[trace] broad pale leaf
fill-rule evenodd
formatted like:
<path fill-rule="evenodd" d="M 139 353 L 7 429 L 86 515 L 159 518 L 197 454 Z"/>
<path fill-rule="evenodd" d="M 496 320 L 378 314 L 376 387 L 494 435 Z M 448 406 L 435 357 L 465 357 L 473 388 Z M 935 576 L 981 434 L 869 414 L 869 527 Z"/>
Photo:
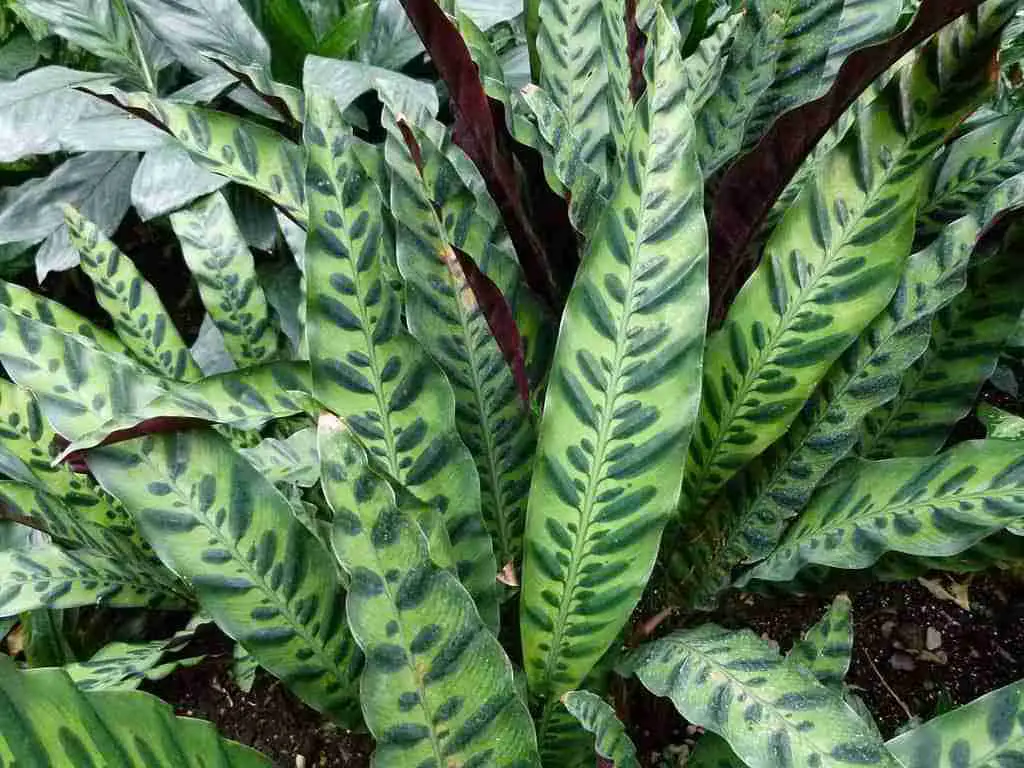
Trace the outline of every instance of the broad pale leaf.
<path fill-rule="evenodd" d="M 958 38 L 952 34 L 938 36 L 864 110 L 855 126 L 823 160 L 766 244 L 762 261 L 733 303 L 720 332 L 710 338 L 706 355 L 701 420 L 691 447 L 684 490 L 683 517 L 695 518 L 738 470 L 783 435 L 821 379 L 843 351 L 891 300 L 910 251 L 919 192 L 933 154 L 944 138 L 987 92 L 974 71 L 977 56 L 993 46 L 988 36 Z M 948 46 L 951 37 L 961 47 L 953 53 Z"/>
<path fill-rule="evenodd" d="M 197 198 L 222 188 L 228 181 L 225 177 L 216 175 L 198 165 L 184 148 L 176 145 L 147 152 L 140 163 L 131 184 L 131 199 L 137 213 L 145 221 L 167 214 L 188 204 Z"/>
<path fill-rule="evenodd" d="M 460 436 L 472 452 L 480 479 L 482 508 L 499 563 L 522 560 L 522 536 L 536 436 L 529 413 L 518 394 L 515 377 L 490 329 L 481 301 L 468 280 L 444 222 L 467 212 L 464 201 L 432 194 L 425 179 L 424 150 L 430 155 L 432 148 L 416 138 L 412 127 L 401 118 L 390 115 L 386 122 L 390 132 L 384 153 L 390 169 L 390 206 L 396 222 L 397 261 L 406 285 L 406 312 L 409 329 L 443 369 L 454 391 L 456 422 Z"/>
<path fill-rule="evenodd" d="M 834 600 L 824 616 L 797 641 L 786 657 L 788 661 L 798 664 L 811 673 L 823 684 L 836 690 L 840 690 L 850 665 L 853 645 L 853 627 L 850 616 L 852 604 L 847 594 L 840 594 Z"/>
<path fill-rule="evenodd" d="M 489 626 L 497 626 L 496 563 L 480 510 L 480 488 L 473 459 L 456 431 L 454 394 L 440 369 L 402 325 L 402 299 L 389 280 L 387 264 L 394 261 L 394 245 L 387 226 L 376 179 L 370 177 L 360 159 L 359 140 L 349 136 L 337 107 L 328 96 L 312 91 L 307 93 L 306 144 L 309 156 L 307 179 L 310 196 L 310 231 L 305 257 L 308 297 L 308 337 L 316 398 L 346 421 L 388 472 L 418 497 L 442 511 L 459 565 L 458 571 Z"/>
<path fill-rule="evenodd" d="M 932 318 L 964 289 L 968 261 L 980 232 L 977 220 L 970 215 L 951 225 L 931 246 L 911 256 L 892 300 L 835 362 L 783 437 L 730 481 L 706 514 L 695 520 L 671 561 L 674 576 L 680 580 L 679 591 L 690 604 L 710 605 L 730 580 L 732 569 L 740 563 L 757 561 L 767 555 L 780 539 L 789 520 L 797 515 L 832 469 L 855 450 L 863 422 L 874 409 L 896 397 L 904 373 L 927 350 Z"/>
<path fill-rule="evenodd" d="M 135 266 L 93 223 L 69 206 L 64 211 L 71 242 L 81 256 L 82 269 L 93 282 L 97 300 L 113 321 L 114 328 L 120 338 L 138 360 L 157 373 L 172 379 L 190 381 L 202 378 L 202 373 L 192 359 L 186 346 L 153 286 L 144 278 Z"/>
<path fill-rule="evenodd" d="M 338 417 L 328 414 L 320 418 L 318 441 L 325 495 L 334 512 L 333 543 L 335 553 L 353 582 L 347 597 L 348 617 L 355 637 L 367 658 L 360 685 L 363 710 L 370 730 L 378 741 L 374 763 L 399 768 L 438 763 L 540 766 L 532 720 L 515 687 L 511 665 L 499 643 L 481 619 L 470 596 L 454 574 L 433 562 L 423 530 L 400 506 L 392 487 L 371 469 L 369 456 Z"/>
<path fill-rule="evenodd" d="M 611 762 L 614 768 L 639 768 L 640 764 L 637 758 L 635 747 L 626 733 L 624 725 L 618 719 L 613 708 L 600 697 L 588 691 L 569 691 L 563 695 L 562 700 L 569 712 L 578 719 L 585 729 L 594 734 L 597 753 Z"/>
<path fill-rule="evenodd" d="M 285 497 L 234 450 L 225 439 L 206 429 L 155 436 L 89 452 L 87 461 L 96 478 L 131 511 L 162 561 L 192 584 L 203 611 L 309 705 L 350 726 L 358 721 L 355 685 L 361 659 L 346 626 L 341 587 L 333 558 L 294 516 Z"/>
<path fill-rule="evenodd" d="M 872 412 L 865 421 L 861 433 L 860 455 L 877 459 L 901 456 L 929 456 L 942 448 L 957 422 L 970 411 L 982 386 L 995 370 L 1001 350 L 1016 327 L 1024 304 L 1024 278 L 1017 263 L 1024 227 L 1017 225 L 1008 233 L 1003 245 L 987 259 L 981 253 L 969 271 L 967 289 L 933 320 L 931 341 L 925 353 L 904 375 L 896 398 Z"/>
<path fill-rule="evenodd" d="M 0 695 L 6 703 L 5 727 L 0 736 L 0 759 L 6 764 L 49 766 L 117 765 L 126 768 L 150 768 L 155 765 L 191 768 L 216 765 L 220 768 L 270 768 L 272 762 L 254 750 L 221 738 L 209 722 L 175 716 L 172 707 L 149 694 L 133 691 L 102 691 L 82 693 L 62 669 L 19 671 L 12 659 L 0 654 Z"/>
<path fill-rule="evenodd" d="M 354 61 L 345 61 L 310 55 L 306 60 L 304 72 L 304 84 L 307 90 L 313 89 L 332 97 L 343 112 L 360 96 L 368 91 L 386 88 L 391 94 L 399 94 L 413 102 L 420 104 L 435 115 L 439 107 L 438 93 L 433 85 L 391 70 Z"/>
<path fill-rule="evenodd" d="M 874 731 L 846 704 L 840 694 L 819 683 L 811 673 L 794 664 L 788 663 L 764 641 L 750 632 L 726 630 L 710 623 L 693 629 L 679 631 L 636 650 L 621 667 L 622 672 L 635 675 L 653 694 L 669 697 L 684 718 L 724 737 L 746 765 L 772 768 L 796 765 L 816 765 L 824 767 L 873 765 L 896 768 L 900 765 L 887 751 Z"/>
<path fill-rule="evenodd" d="M 197 281 L 204 305 L 223 336 L 227 350 L 237 365 L 244 368 L 264 363 L 277 356 L 278 348 L 277 332 L 271 321 L 267 301 L 256 275 L 254 259 L 222 193 L 217 192 L 170 216 L 171 224 L 180 242 L 185 260 Z"/>
<path fill-rule="evenodd" d="M 929 721 L 887 742 L 886 747 L 907 768 L 983 768 L 1011 765 L 1020 760 L 1024 754 L 1024 681 L 1019 681 L 982 696 L 963 706 Z"/>
<path fill-rule="evenodd" d="M 176 610 L 189 607 L 192 602 L 188 588 L 162 566 L 150 561 L 109 555 L 86 549 L 64 550 L 52 543 L 26 549 L 0 552 L 0 617 L 41 608 L 60 609 L 94 605 Z"/>
<path fill-rule="evenodd" d="M 817 493 L 776 550 L 749 573 L 751 578 L 772 581 L 788 581 L 806 565 L 814 564 L 845 569 L 866 568 L 889 550 L 919 556 L 953 556 L 1007 525 L 1018 524 L 1024 515 L 1024 444 L 1015 441 L 985 440 L 964 442 L 933 458 L 905 458 L 874 462 L 856 460 L 847 472 Z"/>
<path fill-rule="evenodd" d="M 320 478 L 315 429 L 310 427 L 298 431 L 284 439 L 266 438 L 253 448 L 243 449 L 241 453 L 265 478 L 275 483 L 281 482 L 292 483 L 305 487 L 310 487 L 316 484 Z"/>
<path fill-rule="evenodd" d="M 661 13 L 650 43 L 646 94 L 637 107 L 642 117 L 633 121 L 630 149 L 613 197 L 582 264 L 563 317 L 541 425 L 538 455 L 528 504 L 521 620 L 526 671 L 533 693 L 554 698 L 580 684 L 592 666 L 610 646 L 633 609 L 652 570 L 662 530 L 677 499 L 684 458 L 699 399 L 699 374 L 706 319 L 707 240 L 702 204 L 703 183 L 693 148 L 693 122 L 680 91 L 682 61 L 673 24 Z"/>

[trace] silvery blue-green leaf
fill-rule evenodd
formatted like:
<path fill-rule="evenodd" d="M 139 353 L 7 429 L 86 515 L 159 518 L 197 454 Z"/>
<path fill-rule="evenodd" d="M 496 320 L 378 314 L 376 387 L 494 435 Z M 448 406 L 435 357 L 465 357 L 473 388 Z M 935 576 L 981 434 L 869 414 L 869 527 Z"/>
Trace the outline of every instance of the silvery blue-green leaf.
<path fill-rule="evenodd" d="M 78 120 L 64 129 L 60 134 L 59 141 L 61 150 L 68 153 L 102 151 L 147 151 L 173 147 L 177 144 L 167 133 L 148 123 L 128 114 L 115 112 L 111 114 L 104 113 L 98 114 L 88 114 L 80 116 Z M 103 109 L 111 105 L 103 105 Z"/>
<path fill-rule="evenodd" d="M 191 357 L 185 344 L 155 289 L 140 273 L 133 262 L 99 231 L 94 224 L 69 205 L 65 210 L 66 222 L 73 246 L 80 253 L 82 269 L 93 283 L 97 300 L 113 321 L 115 331 L 135 358 L 157 373 L 169 378 L 184 381 L 193 381 L 202 377 L 202 373 Z"/>
<path fill-rule="evenodd" d="M 378 88 L 377 82 L 384 82 L 390 93 L 403 96 L 423 105 L 433 114 L 437 113 L 439 106 L 437 90 L 431 83 L 414 79 L 398 72 L 353 61 L 344 61 L 316 56 L 311 56 L 306 59 L 303 81 L 307 90 L 313 88 L 334 98 L 342 112 L 363 93 Z"/>
<path fill-rule="evenodd" d="M 945 557 L 955 555 L 1008 525 L 1019 525 L 1024 515 L 1024 443 L 1008 440 L 981 440 L 961 443 L 935 457 L 852 462 L 847 471 L 816 494 L 777 548 L 743 578 L 788 582 L 806 565 L 819 565 L 843 569 L 865 569 L 890 550 L 916 556 Z"/>
<path fill-rule="evenodd" d="M 380 0 L 375 4 L 372 24 L 368 40 L 360 46 L 362 56 L 367 63 L 383 68 L 398 69 L 423 51 L 422 43 L 412 26 L 399 0 Z"/>
<path fill-rule="evenodd" d="M 645 645 L 630 654 L 620 668 L 621 673 L 635 675 L 655 695 L 669 697 L 681 715 L 690 722 L 722 736 L 745 764 L 759 768 L 780 768 L 811 765 L 826 768 L 877 766 L 881 768 L 898 768 L 899 764 L 886 750 L 877 734 L 846 704 L 841 694 L 821 684 L 810 672 L 783 659 L 770 645 L 747 630 L 733 631 L 709 624 L 676 632 Z"/>
<path fill-rule="evenodd" d="M 284 439 L 266 438 L 253 448 L 242 449 L 240 453 L 267 479 L 275 483 L 283 482 L 296 484 L 303 487 L 311 487 L 319 481 L 320 476 L 319 457 L 317 453 L 316 430 L 311 427 L 296 432 Z"/>
<path fill-rule="evenodd" d="M 268 302 L 273 310 L 277 325 L 287 338 L 291 349 L 292 357 L 296 359 L 308 359 L 308 352 L 306 348 L 305 327 L 306 302 L 304 277 L 294 262 L 287 261 L 271 264 L 265 263 L 257 266 L 257 273 Z"/>
<path fill-rule="evenodd" d="M 60 146 L 59 138 L 64 130 L 85 115 L 113 114 L 107 105 L 100 104 L 86 95 L 72 90 L 73 85 L 108 83 L 115 78 L 110 74 L 81 72 L 53 65 L 31 71 L 12 82 L 0 83 L 0 162 L 12 162 L 28 156 L 47 154 L 58 150 Z"/>
<path fill-rule="evenodd" d="M 51 54 L 53 46 L 51 41 L 35 41 L 28 32 L 19 30 L 0 46 L 0 81 L 8 81 L 13 80 L 23 73 L 33 68 L 40 59 Z"/>
<path fill-rule="evenodd" d="M 276 221 L 276 208 L 265 198 L 249 187 L 235 184 L 223 189 L 223 194 L 229 205 L 233 217 L 244 239 L 250 248 L 266 252 L 272 252 L 277 245 L 278 229 Z"/>
<path fill-rule="evenodd" d="M 977 415 L 987 429 L 987 437 L 996 439 L 1019 440 L 1024 440 L 1024 418 L 1019 417 L 986 403 L 981 403 L 978 407 Z"/>
<path fill-rule="evenodd" d="M 257 280 L 254 260 L 223 193 L 216 192 L 171 215 L 170 220 L 182 248 L 183 255 L 198 284 L 203 303 L 224 337 L 227 348 L 235 362 L 242 367 L 258 365 L 276 357 L 278 346 L 277 333 L 271 321 L 265 295 Z"/>
<path fill-rule="evenodd" d="M 931 720 L 887 742 L 885 747 L 907 768 L 1005 768 L 1019 763 L 1024 756 L 1024 681 L 1019 681 L 982 696 L 961 707 Z"/>
<path fill-rule="evenodd" d="M 151 695 L 134 691 L 101 691 L 86 693 L 79 690 L 61 669 L 20 671 L 9 657 L 0 654 L 0 695 L 5 703 L 5 727 L 0 736 L 0 753 L 6 764 L 30 766 L 117 766 L 121 768 L 151 768 L 155 766 L 216 766 L 220 768 L 270 768 L 271 762 L 254 750 L 220 737 L 209 722 L 175 716 L 172 707 Z"/>
<path fill-rule="evenodd" d="M 337 566 L 331 554 L 295 517 L 285 497 L 214 431 L 206 429 L 159 435 L 89 451 L 87 462 L 99 481 L 126 504 L 161 560 L 193 586 L 203 611 L 309 705 L 351 728 L 359 719 L 355 687 L 362 658 L 348 631 Z"/>
<path fill-rule="evenodd" d="M 626 732 L 625 727 L 617 717 L 614 708 L 600 697 L 588 691 L 581 690 L 568 692 L 561 699 L 568 710 L 578 720 L 585 729 L 594 734 L 596 751 L 601 756 L 612 762 L 613 768 L 639 768 L 640 764 L 636 754 L 636 749 Z"/>
<path fill-rule="evenodd" d="M 197 198 L 220 189 L 229 182 L 225 177 L 214 174 L 197 164 L 186 150 L 177 145 L 147 151 L 139 165 L 131 184 L 131 201 L 141 219 L 145 221 L 167 214 L 185 206 Z"/>
<path fill-rule="evenodd" d="M 224 338 L 211 316 L 207 313 L 203 319 L 196 340 L 190 349 L 190 353 L 206 377 L 208 377 L 238 369 L 227 349 Z"/>
<path fill-rule="evenodd" d="M 798 664 L 811 673 L 824 685 L 840 690 L 850 665 L 853 645 L 853 627 L 850 615 L 852 604 L 847 594 L 841 594 L 836 597 L 823 617 L 804 634 L 802 638 L 796 641 L 786 657 L 788 661 Z"/>
<path fill-rule="evenodd" d="M 243 65 L 260 65 L 270 69 L 270 49 L 238 0 L 127 0 L 127 4 L 159 39 L 163 41 L 186 66 L 201 75 L 221 71 L 219 66 L 208 58 L 210 54 Z"/>
<path fill-rule="evenodd" d="M 281 232 L 299 270 L 304 273 L 305 269 L 306 230 L 278 210 L 276 216 Z"/>

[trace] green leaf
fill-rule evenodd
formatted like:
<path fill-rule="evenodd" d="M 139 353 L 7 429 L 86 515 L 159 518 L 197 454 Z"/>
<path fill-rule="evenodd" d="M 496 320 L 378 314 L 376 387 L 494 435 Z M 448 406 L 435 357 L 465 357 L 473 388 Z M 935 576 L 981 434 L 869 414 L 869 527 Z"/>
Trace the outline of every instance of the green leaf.
<path fill-rule="evenodd" d="M 347 422 L 389 473 L 419 498 L 442 511 L 459 565 L 458 572 L 489 626 L 497 627 L 496 563 L 481 513 L 479 483 L 472 457 L 456 431 L 454 394 L 440 369 L 402 325 L 402 297 L 389 280 L 387 264 L 394 261 L 394 249 L 376 183 L 360 161 L 360 142 L 347 134 L 336 104 L 321 92 L 307 92 L 308 185 L 310 190 L 310 235 L 306 248 L 308 337 L 316 397 Z"/>
<path fill-rule="evenodd" d="M 231 668 L 232 679 L 243 692 L 248 693 L 252 691 L 259 666 L 258 662 L 241 644 L 235 643 L 233 650 L 233 658 Z"/>
<path fill-rule="evenodd" d="M 188 204 L 199 197 L 220 189 L 228 183 L 227 179 L 212 173 L 198 165 L 187 151 L 174 142 L 171 146 L 146 152 L 132 181 L 131 191 L 132 203 L 138 215 L 145 221 L 168 214 Z"/>
<path fill-rule="evenodd" d="M 696 51 L 684 60 L 684 71 L 687 82 L 685 88 L 689 105 L 693 114 L 699 114 L 706 103 L 716 93 L 725 68 L 730 60 L 729 54 L 738 28 L 743 22 L 744 13 L 735 13 L 718 25 L 710 36 L 701 40 Z"/>
<path fill-rule="evenodd" d="M 972 210 L 996 187 L 1012 177 L 1024 173 L 1024 111 L 1018 111 L 999 118 L 965 134 L 950 144 L 937 163 L 937 168 L 921 208 L 917 227 L 919 239 L 934 236 L 944 224 Z"/>
<path fill-rule="evenodd" d="M 600 697 L 588 691 L 569 691 L 563 695 L 562 700 L 569 712 L 580 721 L 584 728 L 595 735 L 597 753 L 612 762 L 614 768 L 639 768 L 640 764 L 637 757 L 635 748 L 625 731 L 625 727 L 618 719 L 613 708 Z"/>
<path fill-rule="evenodd" d="M 693 522 L 672 561 L 673 575 L 680 580 L 678 591 L 692 605 L 710 605 L 730 579 L 732 569 L 740 563 L 756 561 L 766 556 L 782 537 L 787 522 L 798 514 L 831 470 L 854 450 L 864 418 L 897 395 L 903 373 L 924 353 L 929 342 L 932 317 L 964 288 L 967 264 L 979 234 L 978 222 L 970 215 L 949 226 L 942 236 L 926 249 L 911 256 L 892 300 L 835 362 L 782 438 L 729 482 L 708 513 Z"/>
<path fill-rule="evenodd" d="M 150 768 L 155 765 L 186 768 L 215 764 L 224 768 L 269 768 L 271 762 L 248 747 L 222 739 L 208 722 L 174 716 L 171 706 L 148 694 L 131 691 L 81 692 L 61 669 L 18 671 L 13 660 L 0 654 L 0 698 L 5 702 L 5 726 L 0 736 L 0 757 L 10 764 L 39 765 L 116 765 L 128 768 Z"/>
<path fill-rule="evenodd" d="M 320 40 L 316 47 L 316 53 L 323 57 L 340 59 L 348 57 L 351 51 L 359 45 L 368 32 L 374 15 L 375 4 L 368 2 L 364 2 L 349 6 L 343 17 L 337 21 L 334 25 Z"/>
<path fill-rule="evenodd" d="M 985 403 L 981 403 L 978 407 L 977 416 L 986 427 L 988 439 L 1024 440 L 1024 419 Z"/>
<path fill-rule="evenodd" d="M 41 608 L 60 609 L 91 605 L 175 610 L 189 607 L 191 600 L 187 588 L 160 566 L 149 561 L 110 556 L 99 552 L 83 549 L 64 551 L 51 543 L 26 549 L 0 552 L 0 617 Z"/>
<path fill-rule="evenodd" d="M 64 210 L 71 242 L 82 258 L 81 268 L 93 282 L 97 299 L 103 308 L 110 316 L 120 339 L 139 361 L 157 373 L 172 379 L 191 381 L 201 378 L 202 373 L 191 357 L 187 348 L 154 288 L 141 274 L 135 266 L 93 223 L 69 206 Z"/>
<path fill-rule="evenodd" d="M 1019 522 L 1024 513 L 1024 497 L 1020 489 L 1024 479 L 1024 449 L 1014 441 L 985 440 L 962 443 L 934 458 L 904 458 L 878 462 L 856 461 L 837 479 L 817 493 L 778 548 L 749 574 L 750 578 L 782 582 L 793 578 L 804 565 L 816 564 L 852 570 L 872 565 L 884 552 L 893 551 L 922 556 L 952 556 L 1002 528 Z"/>
<path fill-rule="evenodd" d="M 978 768 L 1008 765 L 1019 759 L 1024 748 L 1024 681 L 1019 681 L 982 696 L 963 706 L 929 721 L 887 742 L 886 747 L 907 768 Z"/>
<path fill-rule="evenodd" d="M 354 685 L 361 659 L 347 631 L 337 569 L 328 551 L 296 520 L 285 497 L 222 438 L 207 429 L 156 436 L 88 452 L 88 465 L 101 483 L 126 504 L 163 563 L 191 583 L 204 612 L 306 703 L 349 727 L 358 722 L 358 707 Z"/>
<path fill-rule="evenodd" d="M 819 683 L 811 673 L 782 659 L 768 644 L 749 631 L 728 631 L 710 623 L 693 629 L 679 631 L 636 650 L 621 666 L 622 673 L 635 675 L 655 695 L 669 697 L 684 718 L 724 737 L 739 757 L 748 765 L 764 768 L 797 765 L 843 766 L 858 765 L 898 766 L 879 739 L 842 698 L 840 694 Z"/>
<path fill-rule="evenodd" d="M 47 324 L 63 332 L 79 336 L 99 347 L 108 351 L 123 355 L 128 355 L 127 347 L 114 334 L 97 326 L 84 317 L 56 302 L 17 284 L 0 280 L 0 303 L 18 315 Z"/>
<path fill-rule="evenodd" d="M 272 420 L 302 413 L 316 413 L 320 408 L 311 395 L 312 386 L 309 366 L 302 362 L 278 362 L 209 377 L 192 384 L 179 384 L 144 403 L 132 411 L 120 414 L 74 440 L 63 452 L 62 457 L 96 446 L 114 433 L 134 428 L 151 419 L 166 418 L 196 419 L 238 430 L 255 430 Z"/>
<path fill-rule="evenodd" d="M 583 260 L 562 321 L 545 406 L 527 516 L 521 622 L 526 670 L 534 694 L 556 697 L 578 685 L 616 637 L 634 607 L 652 570 L 662 530 L 679 495 L 677 489 L 699 397 L 699 372 L 707 309 L 707 240 L 702 204 L 702 179 L 693 150 L 693 121 L 678 90 L 682 83 L 678 38 L 671 22 L 662 13 L 650 41 L 646 95 L 637 106 L 642 117 L 633 122 L 630 151 L 613 199 Z"/>
<path fill-rule="evenodd" d="M 347 597 L 348 617 L 355 637 L 367 658 L 361 681 L 362 704 L 369 729 L 377 740 L 376 764 L 396 767 L 449 764 L 540 765 L 532 720 L 513 683 L 512 666 L 496 638 L 480 618 L 469 594 L 454 575 L 432 561 L 426 537 L 415 521 L 401 509 L 392 487 L 370 468 L 370 458 L 341 420 L 327 413 L 319 421 L 318 440 L 325 494 L 335 515 L 332 539 L 335 553 L 353 582 Z"/>
<path fill-rule="evenodd" d="M 853 643 L 853 627 L 850 615 L 852 604 L 846 593 L 837 596 L 821 620 L 809 629 L 787 654 L 786 659 L 801 666 L 812 674 L 824 685 L 840 691 L 851 662 Z"/>
<path fill-rule="evenodd" d="M 514 375 L 490 329 L 485 310 L 463 270 L 444 222 L 467 213 L 470 202 L 437 195 L 427 188 L 425 162 L 437 155 L 402 117 L 388 116 L 385 122 L 390 132 L 384 153 L 390 169 L 390 207 L 396 223 L 396 245 L 398 265 L 406 284 L 407 322 L 412 333 L 443 369 L 455 394 L 455 417 L 459 434 L 472 453 L 480 479 L 482 508 L 499 563 L 521 560 L 523 530 L 536 436 L 528 411 L 520 399 Z M 514 260 L 510 266 L 518 271 Z"/>
<path fill-rule="evenodd" d="M 863 427 L 859 453 L 868 458 L 886 458 L 900 456 L 928 456 L 942 448 L 957 422 L 970 411 L 983 384 L 995 370 L 1000 353 L 1016 326 L 1024 304 L 1024 279 L 1017 263 L 1024 227 L 1018 225 L 1012 228 L 1001 248 L 987 259 L 981 253 L 968 274 L 968 288 L 934 320 L 930 345 L 925 353 L 904 376 L 897 397 L 868 416 Z"/>
<path fill-rule="evenodd" d="M 257 279 L 254 260 L 222 193 L 217 192 L 172 215 L 170 220 L 181 245 L 185 260 L 197 281 L 204 304 L 223 336 L 229 353 L 239 367 L 244 368 L 265 363 L 278 354 L 278 344 L 276 330 L 271 322 L 266 298 Z"/>
<path fill-rule="evenodd" d="M 195 626 L 191 625 L 187 628 L 176 633 L 168 639 L 148 642 L 111 642 L 100 649 L 86 661 L 65 665 L 64 670 L 81 691 L 102 690 L 134 690 L 145 680 L 161 679 L 179 666 L 193 666 L 203 658 L 196 657 L 160 664 L 166 654 L 179 653 L 195 636 Z"/>
<path fill-rule="evenodd" d="M 1018 570 L 1024 563 L 1024 537 L 1003 529 L 956 555 L 949 557 L 931 557 L 911 556 L 893 552 L 884 555 L 872 569 L 872 575 L 883 581 L 908 581 L 926 575 L 932 571 L 966 574 L 996 570 Z"/>
<path fill-rule="evenodd" d="M 687 759 L 687 768 L 746 768 L 746 764 L 737 757 L 727 741 L 714 733 L 705 733 L 697 742 Z"/>
<path fill-rule="evenodd" d="M 266 438 L 253 448 L 244 449 L 240 452 L 265 478 L 274 483 L 285 482 L 307 487 L 315 485 L 320 480 L 315 430 L 310 427 L 296 432 L 285 439 Z"/>
<path fill-rule="evenodd" d="M 991 46 L 990 38 L 942 34 L 899 73 L 878 98 L 866 106 L 856 125 L 822 161 L 766 244 L 762 261 L 732 304 L 722 329 L 709 340 L 705 361 L 701 421 L 691 445 L 682 509 L 684 518 L 694 519 L 737 471 L 785 433 L 812 391 L 843 351 L 891 300 L 910 251 L 919 192 L 932 156 L 946 134 L 986 95 L 974 78 L 975 55 Z"/>

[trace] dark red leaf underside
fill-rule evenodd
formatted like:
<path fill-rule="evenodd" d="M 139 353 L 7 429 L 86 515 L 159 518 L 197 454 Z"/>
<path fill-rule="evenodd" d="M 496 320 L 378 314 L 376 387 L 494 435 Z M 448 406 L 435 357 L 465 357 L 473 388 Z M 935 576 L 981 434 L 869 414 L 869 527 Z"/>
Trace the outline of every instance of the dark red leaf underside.
<path fill-rule="evenodd" d="M 455 120 L 453 139 L 469 156 L 483 176 L 490 194 L 497 204 L 523 267 L 529 284 L 552 308 L 557 309 L 564 303 L 565 289 L 561 287 L 548 258 L 543 239 L 536 231 L 524 205 L 513 159 L 512 144 L 500 112 L 484 92 L 477 68 L 465 43 L 454 24 L 434 0 L 402 0 L 402 4 L 448 90 Z M 565 227 L 570 227 L 566 216 Z"/>
<path fill-rule="evenodd" d="M 898 59 L 954 19 L 978 6 L 982 0 L 924 0 L 912 25 L 897 37 L 853 53 L 844 63 L 832 88 L 819 99 L 780 116 L 756 148 L 733 164 L 722 178 L 715 197 L 710 231 L 711 253 L 710 274 L 713 319 L 720 321 L 734 297 L 756 264 L 749 251 L 754 238 L 771 208 L 802 163 L 836 120 L 852 105 L 864 90 Z"/>
<path fill-rule="evenodd" d="M 627 33 L 627 42 L 628 58 L 630 66 L 630 94 L 634 104 L 640 99 L 645 89 L 644 66 L 646 42 L 646 37 L 640 28 L 637 19 L 637 0 L 626 0 L 625 7 L 625 21 Z"/>

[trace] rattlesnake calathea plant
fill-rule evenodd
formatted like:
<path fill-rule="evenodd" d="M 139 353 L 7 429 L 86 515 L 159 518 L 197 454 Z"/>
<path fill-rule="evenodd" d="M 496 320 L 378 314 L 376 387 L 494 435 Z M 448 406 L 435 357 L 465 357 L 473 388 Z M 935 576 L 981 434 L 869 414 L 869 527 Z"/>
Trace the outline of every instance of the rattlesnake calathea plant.
<path fill-rule="evenodd" d="M 1013 0 L 792 2 L 539 0 L 498 33 L 448 1 L 403 0 L 404 13 L 444 88 L 401 72 L 315 55 L 305 59 L 300 90 L 251 60 L 229 63 L 277 112 L 277 120 L 200 106 L 116 76 L 80 82 L 76 93 L 152 129 L 193 164 L 272 205 L 294 259 L 286 279 L 252 251 L 224 192 L 204 194 L 168 217 L 219 349 L 213 358 L 190 346 L 167 287 L 75 205 L 61 219 L 95 299 L 89 318 L 15 283 L 0 284 L 0 471 L 0 615 L 34 628 L 90 609 L 111 617 L 151 608 L 192 622 L 169 640 L 111 643 L 89 659 L 40 665 L 0 656 L 0 765 L 267 765 L 268 761 L 131 687 L 172 671 L 199 624 L 212 623 L 237 643 L 238 668 L 261 668 L 334 723 L 372 734 L 380 768 L 640 765 L 621 714 L 645 690 L 670 699 L 682 718 L 707 730 L 690 759 L 704 764 L 779 767 L 1014 764 L 1021 759 L 1024 687 L 1012 684 L 887 742 L 844 681 L 853 642 L 849 599 L 842 594 L 787 655 L 750 631 L 726 629 L 700 618 L 730 588 L 783 590 L 834 584 L 852 571 L 892 579 L 939 568 L 958 572 L 1020 562 L 1024 494 L 1024 443 L 1012 413 L 983 410 L 993 436 L 965 442 L 962 429 L 1024 310 L 1024 279 L 1015 262 L 1024 243 L 1024 130 L 998 63 L 1020 3 Z M 531 67 L 529 82 L 514 78 L 498 46 L 505 38 Z"/>

